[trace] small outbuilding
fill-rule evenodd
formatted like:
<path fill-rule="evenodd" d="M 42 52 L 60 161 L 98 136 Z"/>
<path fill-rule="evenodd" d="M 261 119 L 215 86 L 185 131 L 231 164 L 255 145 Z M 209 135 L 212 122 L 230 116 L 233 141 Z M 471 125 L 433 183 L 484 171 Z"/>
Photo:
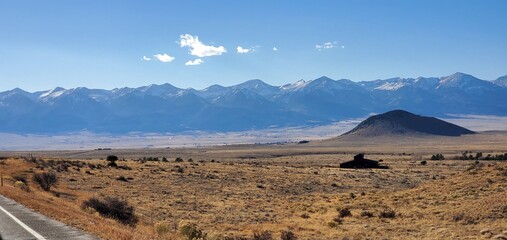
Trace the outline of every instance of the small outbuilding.
<path fill-rule="evenodd" d="M 364 154 L 361 153 L 354 156 L 354 160 L 348 161 L 340 164 L 340 168 L 373 168 L 388 169 L 389 167 L 387 166 L 379 165 L 379 161 L 367 159 L 364 158 Z"/>

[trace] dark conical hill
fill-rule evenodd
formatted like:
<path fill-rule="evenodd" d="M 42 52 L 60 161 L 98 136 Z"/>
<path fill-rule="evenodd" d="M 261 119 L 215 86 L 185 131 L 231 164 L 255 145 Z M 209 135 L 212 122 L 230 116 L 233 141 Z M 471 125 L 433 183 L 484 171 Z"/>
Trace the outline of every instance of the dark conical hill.
<path fill-rule="evenodd" d="M 417 115 L 403 110 L 394 110 L 388 112 L 370 117 L 362 122 L 352 130 L 343 135 L 370 136 L 399 135 L 425 134 L 445 136 L 458 136 L 466 134 L 472 134 L 475 132 L 459 126 L 436 118 Z"/>

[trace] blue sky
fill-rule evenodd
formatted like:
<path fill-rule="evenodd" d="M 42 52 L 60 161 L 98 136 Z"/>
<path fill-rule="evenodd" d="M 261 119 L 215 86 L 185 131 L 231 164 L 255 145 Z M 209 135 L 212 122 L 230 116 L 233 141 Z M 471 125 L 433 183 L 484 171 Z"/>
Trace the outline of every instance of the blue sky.
<path fill-rule="evenodd" d="M 58 86 L 69 88 L 80 86 L 109 89 L 126 86 L 134 87 L 168 82 L 178 87 L 201 89 L 213 84 L 228 86 L 252 79 L 261 79 L 272 85 L 280 85 L 302 79 L 310 80 L 324 75 L 336 79 L 347 78 L 355 81 L 394 77 L 443 76 L 459 71 L 469 73 L 480 78 L 491 80 L 507 74 L 507 1 L 430 0 L 410 1 L 402 0 L 368 1 L 362 0 L 340 1 L 311 0 L 207 1 L 155 1 L 97 0 L 49 1 L 0 0 L 0 91 L 18 87 L 31 91 L 48 89 Z"/>

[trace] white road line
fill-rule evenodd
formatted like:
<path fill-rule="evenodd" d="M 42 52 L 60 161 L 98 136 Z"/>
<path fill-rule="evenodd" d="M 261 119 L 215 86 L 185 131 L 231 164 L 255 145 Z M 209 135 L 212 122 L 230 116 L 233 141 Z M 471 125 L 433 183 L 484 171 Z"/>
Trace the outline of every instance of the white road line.
<path fill-rule="evenodd" d="M 46 240 L 44 237 L 29 227 L 21 221 L 6 210 L 2 207 L 0 205 L 0 210 L 1 210 L 7 214 L 10 217 L 18 224 L 26 230 L 36 238 L 36 239 L 41 240 Z"/>

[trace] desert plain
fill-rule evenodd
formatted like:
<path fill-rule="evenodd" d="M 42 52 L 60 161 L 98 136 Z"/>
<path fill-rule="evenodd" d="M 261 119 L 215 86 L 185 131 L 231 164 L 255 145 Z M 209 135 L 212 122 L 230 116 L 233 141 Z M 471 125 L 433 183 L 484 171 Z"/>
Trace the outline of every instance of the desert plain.
<path fill-rule="evenodd" d="M 42 213 L 106 239 L 188 239 L 181 231 L 181 225 L 190 223 L 208 239 L 280 239 L 282 232 L 290 232 L 299 239 L 490 239 L 505 236 L 507 229 L 507 161 L 485 160 L 458 160 L 465 153 L 473 155 L 479 152 L 491 156 L 507 153 L 507 133 L 502 131 L 490 131 L 461 137 L 417 136 L 386 136 L 370 138 L 340 137 L 300 144 L 252 144 L 191 148 L 123 149 L 57 151 L 23 151 L 1 152 L 0 168 L 4 184 L 0 189 L 0 193 Z M 132 205 L 139 220 L 136 226 L 126 225 L 81 207 L 83 202 L 91 197 L 103 198 L 108 196 L 119 197 Z M 340 169 L 339 164 L 352 159 L 356 153 L 364 153 L 367 158 L 379 160 L 390 169 Z M 58 184 L 48 192 L 40 189 L 30 178 L 35 172 L 52 171 L 58 176 Z M 16 186 L 15 177 L 26 177 L 29 192 Z M 108 167 L 105 158 L 113 154 L 120 159 L 116 162 L 119 167 Z M 433 154 L 443 154 L 446 160 L 430 160 Z"/>

